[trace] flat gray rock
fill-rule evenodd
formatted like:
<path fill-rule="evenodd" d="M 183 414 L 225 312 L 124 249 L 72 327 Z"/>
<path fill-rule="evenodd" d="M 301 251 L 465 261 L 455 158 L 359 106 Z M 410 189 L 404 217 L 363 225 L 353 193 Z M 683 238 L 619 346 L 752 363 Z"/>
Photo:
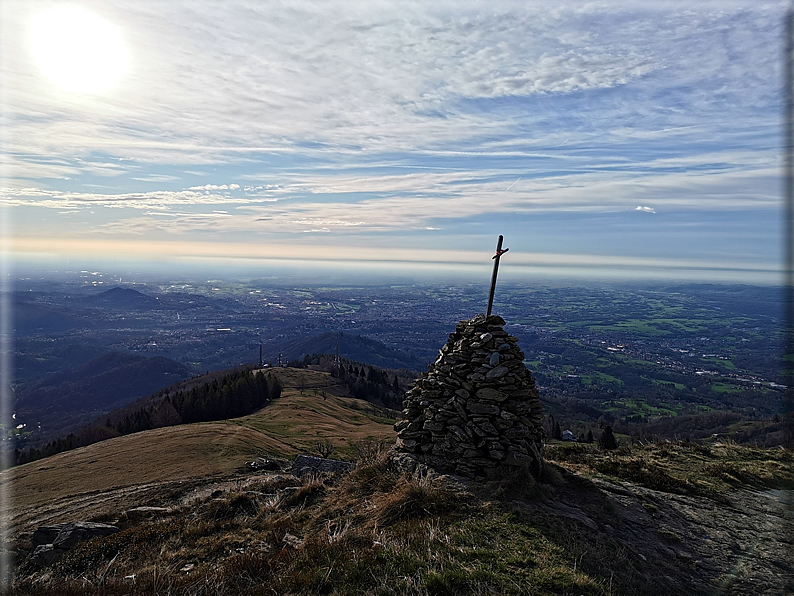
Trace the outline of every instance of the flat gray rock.
<path fill-rule="evenodd" d="M 298 455 L 292 465 L 292 471 L 297 477 L 309 472 L 332 472 L 337 473 L 350 471 L 353 467 L 353 464 L 337 460 L 327 459 L 318 457 L 302 455 Z"/>
<path fill-rule="evenodd" d="M 96 537 L 103 537 L 120 531 L 116 526 L 106 524 L 91 522 L 71 522 L 63 525 L 53 543 L 53 547 L 57 549 L 68 549 L 78 542 L 84 541 Z"/>

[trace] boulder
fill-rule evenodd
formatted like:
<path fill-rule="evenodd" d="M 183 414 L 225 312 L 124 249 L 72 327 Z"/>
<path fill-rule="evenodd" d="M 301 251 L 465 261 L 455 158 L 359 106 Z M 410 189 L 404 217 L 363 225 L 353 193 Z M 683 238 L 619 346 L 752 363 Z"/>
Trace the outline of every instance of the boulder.
<path fill-rule="evenodd" d="M 65 549 L 57 549 L 51 544 L 41 544 L 36 547 L 30 559 L 30 563 L 35 567 L 39 568 L 44 567 L 58 561 L 66 551 Z"/>
<path fill-rule="evenodd" d="M 34 549 L 38 546 L 52 544 L 60 531 L 65 524 L 53 524 L 55 525 L 40 526 L 34 531 L 31 538 L 32 546 Z"/>

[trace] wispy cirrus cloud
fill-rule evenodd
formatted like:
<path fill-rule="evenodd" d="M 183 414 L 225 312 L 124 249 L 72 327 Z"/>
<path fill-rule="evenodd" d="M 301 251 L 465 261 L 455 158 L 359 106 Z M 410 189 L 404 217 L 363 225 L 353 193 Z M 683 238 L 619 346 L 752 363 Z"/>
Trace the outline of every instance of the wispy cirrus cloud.
<path fill-rule="evenodd" d="M 706 110 L 713 119 L 714 100 L 724 105 L 728 117 L 744 106 L 771 105 L 775 95 L 769 85 L 777 75 L 775 60 L 765 45 L 777 27 L 771 3 L 752 10 L 708 3 L 695 8 L 661 11 L 634 4 L 564 4 L 552 11 L 543 3 L 507 3 L 484 11 L 481 1 L 432 8 L 423 3 L 378 2 L 341 7 L 312 3 L 288 3 L 275 7 L 257 2 L 209 3 L 180 2 L 86 3 L 123 25 L 132 58 L 126 82 L 113 94 L 99 99 L 54 97 L 37 75 L 20 34 L 5 41 L 21 47 L 6 64 L 5 81 L 11 92 L 6 104 L 18 144 L 39 153 L 100 150 L 147 159 L 216 159 L 229 150 L 306 151 L 414 149 L 476 143 L 496 133 L 509 135 L 510 127 L 554 122 L 555 114 L 524 109 L 520 101 L 500 104 L 498 119 L 494 119 L 494 99 L 571 94 L 631 85 L 632 105 L 598 100 L 580 114 L 593 130 L 610 131 L 616 111 L 637 130 L 695 125 Z M 22 22 L 51 3 L 41 1 L 10 7 L 8 17 Z M 540 127 L 532 134 L 540 140 L 551 131 Z"/>
<path fill-rule="evenodd" d="M 517 220 L 541 213 L 603 213 L 658 210 L 653 222 L 680 210 L 769 212 L 777 202 L 779 71 L 776 48 L 784 2 L 667 2 L 662 5 L 634 2 L 478 2 L 434 3 L 377 1 L 342 5 L 308 2 L 263 3 L 251 0 L 224 3 L 85 0 L 84 4 L 120 26 L 131 58 L 120 86 L 104 95 L 86 96 L 57 92 L 34 67 L 25 36 L 31 16 L 56 4 L 51 0 L 5 4 L 2 43 L 3 126 L 5 134 L 2 203 L 20 211 L 18 233 L 30 235 L 41 220 L 57 231 L 59 215 L 80 221 L 82 234 L 212 234 L 220 240 L 242 233 L 340 236 L 344 238 L 433 231 L 429 236 L 463 237 L 496 221 L 521 233 Z"/>

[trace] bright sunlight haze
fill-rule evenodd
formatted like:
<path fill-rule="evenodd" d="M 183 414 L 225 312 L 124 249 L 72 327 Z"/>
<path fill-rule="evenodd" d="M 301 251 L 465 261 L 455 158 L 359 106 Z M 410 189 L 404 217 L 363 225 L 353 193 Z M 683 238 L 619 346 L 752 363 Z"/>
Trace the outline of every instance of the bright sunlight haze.
<path fill-rule="evenodd" d="M 110 22 L 87 10 L 76 6 L 60 6 L 34 17 L 32 25 L 32 43 L 36 62 L 45 75 L 60 88 L 67 91 L 81 93 L 102 93 L 114 87 L 121 77 L 125 69 L 126 53 L 119 29 Z"/>

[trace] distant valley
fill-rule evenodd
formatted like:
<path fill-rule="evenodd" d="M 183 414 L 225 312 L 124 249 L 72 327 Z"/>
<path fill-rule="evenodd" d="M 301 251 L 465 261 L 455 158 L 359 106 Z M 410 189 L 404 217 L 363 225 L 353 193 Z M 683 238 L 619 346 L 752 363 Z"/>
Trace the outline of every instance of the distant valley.
<path fill-rule="evenodd" d="M 19 280 L 14 294 L 16 427 L 12 433 L 15 446 L 52 438 L 181 379 L 216 370 L 258 363 L 261 345 L 263 363 L 299 361 L 309 354 L 330 354 L 385 368 L 420 372 L 432 361 L 455 322 L 484 309 L 485 290 L 482 286 L 417 284 L 398 286 L 287 287 L 256 280 L 233 282 L 160 281 L 116 286 L 97 273 L 87 273 L 72 281 Z M 696 285 L 660 286 L 532 287 L 500 285 L 495 308 L 508 322 L 507 327 L 518 339 L 550 416 L 580 435 L 609 423 L 625 434 L 699 437 L 721 432 L 764 444 L 774 444 L 782 430 L 774 415 L 782 413 L 781 380 L 778 376 L 780 301 L 776 287 Z"/>

